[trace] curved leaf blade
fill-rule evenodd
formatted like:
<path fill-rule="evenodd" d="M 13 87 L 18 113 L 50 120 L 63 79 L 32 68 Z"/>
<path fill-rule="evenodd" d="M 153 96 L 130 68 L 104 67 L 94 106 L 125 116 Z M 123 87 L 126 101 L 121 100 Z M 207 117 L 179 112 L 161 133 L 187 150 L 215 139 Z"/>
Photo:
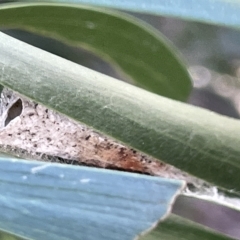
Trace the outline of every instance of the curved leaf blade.
<path fill-rule="evenodd" d="M 0 226 L 2 230 L 29 238 L 42 240 L 43 239 L 48 240 L 84 239 L 88 240 L 103 239 L 134 239 L 137 235 L 153 226 L 168 214 L 173 201 L 184 185 L 184 181 L 169 180 L 136 174 L 92 168 L 50 163 L 27 161 L 11 158 L 0 158 L 0 207 L 1 211 Z"/>
<path fill-rule="evenodd" d="M 240 191 L 240 164 L 239 160 L 240 150 L 240 138 L 236 133 L 240 132 L 240 121 L 225 117 L 203 109 L 185 104 L 156 95 L 123 82 L 115 81 L 111 78 L 38 49 L 12 38 L 4 34 L 0 34 L 0 66 L 1 72 L 0 83 L 36 101 L 41 103 L 93 128 L 147 154 L 177 167 L 198 177 L 229 190 Z"/>
<path fill-rule="evenodd" d="M 109 0 L 51 0 L 51 2 L 57 2 L 78 3 L 104 7 L 115 8 L 124 10 L 140 12 L 161 15 L 186 19 L 193 20 L 226 26 L 237 28 L 239 28 L 240 24 L 239 12 L 240 10 L 240 4 L 238 0 L 198 0 L 200 1 L 190 0 L 187 1 L 183 0 L 177 0 L 173 1 L 165 0 L 153 0 L 149 1 L 143 0 L 131 0 L 127 1 Z"/>
<path fill-rule="evenodd" d="M 138 22 L 135 18 L 115 12 L 107 11 L 98 11 L 97 9 L 70 5 L 38 4 L 21 4 L 17 5 L 8 5 L 0 6 L 0 27 L 5 28 L 12 28 L 23 29 L 59 40 L 71 46 L 80 46 L 88 49 L 108 60 L 118 69 L 120 67 L 130 78 L 130 82 L 138 86 L 158 94 L 171 98 L 179 100 L 186 100 L 191 90 L 191 82 L 186 69 L 175 54 L 170 43 L 156 30 L 146 24 Z"/>

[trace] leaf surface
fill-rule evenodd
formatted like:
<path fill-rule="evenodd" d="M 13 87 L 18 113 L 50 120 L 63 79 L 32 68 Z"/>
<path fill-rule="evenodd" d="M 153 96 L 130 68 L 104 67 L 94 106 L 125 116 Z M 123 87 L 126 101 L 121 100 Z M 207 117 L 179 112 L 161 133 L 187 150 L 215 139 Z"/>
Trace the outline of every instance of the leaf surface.
<path fill-rule="evenodd" d="M 222 116 L 206 110 L 169 99 L 160 96 L 120 81 L 115 81 L 109 77 L 48 53 L 0 33 L 0 69 L 1 73 L 0 84 L 7 86 L 20 93 L 34 100 L 60 112 L 101 132 L 118 140 L 123 143 L 179 168 L 196 176 L 226 189 L 239 192 L 240 173 L 240 139 L 237 133 L 240 132 L 240 121 Z"/>
<path fill-rule="evenodd" d="M 107 239 L 111 240 L 118 239 L 134 239 L 137 235 L 153 226 L 167 215 L 176 196 L 184 186 L 184 181 L 168 180 L 159 178 L 136 174 L 92 168 L 50 163 L 27 161 L 11 158 L 0 158 L 0 208 L 1 212 L 0 223 L 0 229 L 14 234 L 33 239 L 46 240 L 87 239 L 85 240 Z"/>
<path fill-rule="evenodd" d="M 6 5 L 0 6 L 0 28 L 5 29 L 20 29 L 29 31 L 46 37 L 50 37 L 58 40 L 70 46 L 77 46 L 87 49 L 106 60 L 117 70 L 121 69 L 120 74 L 126 77 L 129 82 L 153 92 L 167 97 L 179 100 L 186 100 L 191 90 L 191 82 L 185 66 L 176 55 L 176 49 L 156 30 L 149 25 L 125 14 L 121 14 L 113 11 L 101 10 L 88 7 L 82 7 L 75 5 L 39 4 L 17 4 L 13 5 Z"/>
<path fill-rule="evenodd" d="M 181 0 L 176 0 L 172 1 L 166 0 L 153 0 L 149 1 L 143 0 L 131 0 L 127 1 L 109 0 L 51 0 L 51 2 L 79 3 L 84 4 L 103 7 L 114 8 L 131 11 L 161 15 L 180 18 L 215 24 L 237 28 L 239 28 L 240 24 L 239 12 L 240 10 L 240 0 L 187 0 L 189 1 Z"/>

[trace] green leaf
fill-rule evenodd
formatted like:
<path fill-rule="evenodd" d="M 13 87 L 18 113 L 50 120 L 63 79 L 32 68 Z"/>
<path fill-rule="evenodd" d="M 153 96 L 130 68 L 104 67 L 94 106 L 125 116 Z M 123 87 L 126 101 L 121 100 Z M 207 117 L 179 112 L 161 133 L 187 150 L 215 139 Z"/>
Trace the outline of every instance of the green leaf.
<path fill-rule="evenodd" d="M 238 132 L 240 132 L 240 121 L 222 116 L 206 110 L 165 98 L 120 81 L 114 81 L 109 77 L 43 51 L 1 33 L 0 38 L 0 67 L 1 73 L 0 84 L 7 86 L 22 94 L 64 114 L 122 142 L 132 147 L 171 164 L 196 176 L 229 190 L 240 191 L 240 147 L 240 138 Z"/>
<path fill-rule="evenodd" d="M 186 100 L 191 90 L 191 82 L 186 69 L 176 55 L 176 51 L 172 46 L 159 32 L 148 25 L 134 18 L 122 13 L 120 14 L 116 12 L 77 6 L 46 4 L 34 5 L 23 4 L 19 5 L 5 5 L 0 7 L 0 27 L 5 28 L 22 29 L 56 39 L 65 43 L 71 46 L 78 46 L 88 49 L 107 60 L 117 69 L 121 68 L 130 78 L 129 81 L 138 86 L 158 94 L 171 98 L 179 100 Z"/>
<path fill-rule="evenodd" d="M 38 240 L 54 240 L 79 239 L 96 240 L 107 239 L 111 240 L 118 239 L 133 239 L 139 234 L 154 226 L 157 222 L 169 213 L 173 201 L 184 185 L 183 181 L 169 180 L 137 174 L 61 164 L 27 161 L 11 158 L 0 158 L 0 208 L 1 212 L 0 221 L 0 229 L 20 236 Z"/>
<path fill-rule="evenodd" d="M 145 0 L 129 0 L 127 1 L 111 0 L 51 0 L 51 2 L 80 3 L 104 7 L 115 8 L 124 10 L 140 12 L 161 15 L 186 19 L 222 25 L 232 27 L 239 28 L 240 24 L 239 11 L 240 13 L 240 2 L 237 0 L 187 0 L 176 0 L 172 1 L 166 0 L 153 0 L 149 1 Z"/>
<path fill-rule="evenodd" d="M 23 240 L 27 239 L 19 236 L 17 236 L 16 235 L 9 233 L 5 232 L 0 230 L 0 240 Z"/>
<path fill-rule="evenodd" d="M 165 221 L 160 223 L 155 229 L 145 236 L 139 238 L 139 240 L 159 240 L 159 239 L 163 240 L 167 239 L 168 240 L 204 240 L 228 240 L 232 239 L 232 238 L 225 236 L 224 236 L 209 229 L 201 225 L 185 219 L 173 214 L 172 213 Z"/>

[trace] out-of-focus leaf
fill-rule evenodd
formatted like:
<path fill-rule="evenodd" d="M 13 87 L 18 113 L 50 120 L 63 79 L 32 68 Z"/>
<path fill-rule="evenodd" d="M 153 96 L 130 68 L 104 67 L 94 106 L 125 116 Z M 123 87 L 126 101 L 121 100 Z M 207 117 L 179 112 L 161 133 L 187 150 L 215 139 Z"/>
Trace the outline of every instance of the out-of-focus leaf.
<path fill-rule="evenodd" d="M 8 233 L 0 230 L 0 240 L 27 240 L 26 238 L 14 235 L 15 234 Z"/>
<path fill-rule="evenodd" d="M 239 12 L 240 12 L 240 0 L 187 0 L 189 1 L 181 0 L 176 0 L 172 1 L 166 0 L 153 0 L 149 1 L 145 0 L 129 0 L 127 1 L 111 0 L 51 0 L 49 1 L 54 2 L 78 3 L 104 7 L 115 8 L 124 10 L 155 14 L 181 18 L 222 25 L 231 27 L 235 27 L 239 28 L 240 24 Z M 30 0 L 33 2 L 35 0 Z M 39 2 L 36 0 L 34 2 Z"/>
<path fill-rule="evenodd" d="M 77 239 L 94 240 L 99 239 L 120 240 L 124 239 L 129 240 L 134 239 L 136 235 L 154 226 L 157 222 L 168 214 L 174 199 L 184 185 L 184 181 L 170 180 L 136 174 L 68 165 L 29 161 L 26 161 L 12 158 L 0 158 L 0 229 L 21 236 L 37 240 L 55 240 Z"/>
<path fill-rule="evenodd" d="M 30 98 L 85 124 L 130 146 L 175 166 L 192 174 L 229 190 L 240 191 L 240 158 L 240 138 L 238 132 L 240 132 L 240 121 L 225 117 L 203 109 L 165 98 L 120 81 L 114 81 L 109 77 L 43 51 L 12 38 L 4 34 L 0 34 L 0 66 L 1 74 L 0 83 Z"/>
<path fill-rule="evenodd" d="M 210 202 L 209 200 L 199 199 L 198 196 L 190 197 L 185 195 L 180 195 L 174 205 L 172 212 L 183 217 L 192 221 L 196 221 L 200 224 L 202 224 L 218 231 L 222 232 L 222 234 L 226 233 L 231 237 L 239 239 L 238 231 L 240 218 L 239 205 L 239 199 L 235 198 L 235 207 L 222 206 L 222 204 L 218 204 L 218 200 L 224 201 L 223 195 L 218 199 L 215 195 L 215 201 Z M 230 232 L 227 226 L 230 226 Z M 221 227 L 226 225 L 226 228 Z M 235 209 L 238 208 L 238 211 Z"/>
<path fill-rule="evenodd" d="M 14 5 L 6 5 L 0 6 L 0 28 L 7 28 L 22 29 L 60 40 L 70 46 L 80 46 L 90 50 L 108 60 L 117 69 L 121 68 L 130 78 L 130 82 L 136 85 L 158 94 L 171 98 L 179 100 L 186 100 L 191 90 L 191 82 L 186 69 L 176 55 L 176 50 L 172 50 L 173 47 L 168 42 L 161 34 L 150 26 L 127 15 L 109 11 L 77 6 L 68 5 L 46 4 L 33 5 L 23 4 L 16 4 Z"/>
<path fill-rule="evenodd" d="M 207 228 L 201 225 L 185 219 L 173 214 L 172 213 L 165 221 L 160 223 L 156 228 L 145 236 L 139 238 L 139 240 L 194 240 L 228 240 L 232 239 L 232 238 L 222 235 Z"/>

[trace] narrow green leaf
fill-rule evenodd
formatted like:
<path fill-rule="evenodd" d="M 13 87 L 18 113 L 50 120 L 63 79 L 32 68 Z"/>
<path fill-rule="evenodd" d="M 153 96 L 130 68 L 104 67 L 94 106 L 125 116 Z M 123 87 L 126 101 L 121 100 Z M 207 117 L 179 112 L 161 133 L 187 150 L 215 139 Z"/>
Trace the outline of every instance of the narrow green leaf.
<path fill-rule="evenodd" d="M 1 73 L 0 83 L 30 98 L 100 131 L 132 147 L 171 164 L 196 176 L 222 187 L 236 191 L 240 191 L 240 159 L 240 140 L 238 132 L 240 132 L 240 121 L 225 117 L 206 110 L 165 98 L 120 81 L 114 81 L 109 77 L 63 59 L 14 39 L 4 34 L 0 34 L 0 69 Z"/>
<path fill-rule="evenodd" d="M 160 223 L 155 229 L 145 236 L 139 238 L 139 240 L 194 240 L 228 240 L 232 239 L 232 238 L 222 235 L 207 228 L 201 225 L 185 219 L 173 214 L 172 213 L 165 221 Z"/>
<path fill-rule="evenodd" d="M 52 0 L 50 1 L 53 2 L 78 3 L 93 5 L 96 6 L 114 8 L 131 11 L 141 12 L 180 18 L 194 20 L 227 26 L 231 27 L 235 27 L 239 28 L 240 24 L 239 11 L 240 13 L 240 2 L 237 0 L 187 0 L 189 1 L 181 0 L 176 0 L 172 1 L 166 0 L 153 0 L 149 1 L 145 0 L 129 0 L 127 1 L 111 0 Z"/>
<path fill-rule="evenodd" d="M 103 10 L 99 11 L 97 9 L 70 5 L 28 4 L 6 5 L 0 6 L 0 27 L 7 28 L 23 29 L 59 40 L 71 46 L 79 46 L 90 50 L 106 59 L 117 69 L 121 68 L 130 78 L 129 81 L 136 85 L 158 94 L 179 100 L 186 100 L 191 90 L 191 82 L 186 69 L 178 58 L 173 50 L 171 45 L 159 32 L 148 25 L 136 19 L 125 14 Z"/>
<path fill-rule="evenodd" d="M 157 222 L 168 214 L 173 201 L 184 185 L 183 181 L 170 180 L 136 174 L 92 168 L 50 163 L 27 161 L 12 158 L 0 158 L 0 229 L 24 237 L 31 238 L 37 240 L 58 240 L 77 239 L 96 240 L 107 239 L 112 240 L 133 239 L 139 234 L 155 225 Z"/>

